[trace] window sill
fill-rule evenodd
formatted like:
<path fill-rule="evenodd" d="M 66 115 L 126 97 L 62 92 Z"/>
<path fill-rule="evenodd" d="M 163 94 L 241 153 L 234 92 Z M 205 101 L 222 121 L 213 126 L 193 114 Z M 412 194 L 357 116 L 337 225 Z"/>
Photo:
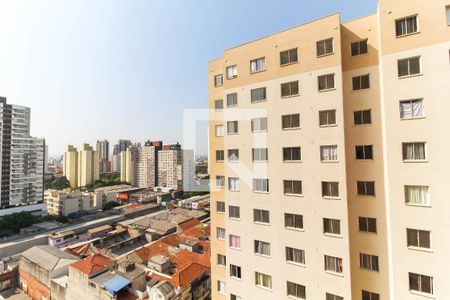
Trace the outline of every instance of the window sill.
<path fill-rule="evenodd" d="M 436 297 L 435 296 L 431 294 L 418 291 L 413 290 L 409 290 L 410 293 L 416 295 L 425 297 L 431 299 L 436 299 Z"/>
<path fill-rule="evenodd" d="M 364 88 L 356 90 L 353 90 L 352 88 L 352 93 L 356 93 L 366 91 L 372 89 L 370 87 L 368 88 Z"/>
<path fill-rule="evenodd" d="M 224 135 L 215 135 L 216 138 L 224 137 Z"/>
<path fill-rule="evenodd" d="M 254 104 L 267 102 L 267 99 L 262 99 L 264 100 L 259 100 L 251 101 L 251 104 Z"/>
<path fill-rule="evenodd" d="M 427 117 L 423 116 L 417 116 L 419 117 L 414 117 L 400 118 L 401 121 L 416 120 L 424 119 Z"/>
<path fill-rule="evenodd" d="M 216 163 L 224 163 L 224 160 L 216 160 Z"/>
<path fill-rule="evenodd" d="M 272 289 L 271 288 L 256 284 L 255 286 L 264 290 L 272 292 Z"/>
<path fill-rule="evenodd" d="M 340 200 L 341 198 L 340 197 L 326 196 L 322 196 L 323 199 L 328 200 Z"/>
<path fill-rule="evenodd" d="M 222 212 L 216 211 L 216 215 L 217 214 L 225 215 L 225 212 Z"/>
<path fill-rule="evenodd" d="M 428 159 L 423 160 L 417 159 L 419 160 L 403 160 L 403 163 L 427 163 L 429 162 Z"/>
<path fill-rule="evenodd" d="M 369 52 L 365 52 L 367 53 L 363 53 L 354 55 L 350 55 L 350 58 L 353 59 L 361 57 L 368 56 L 369 54 Z"/>
<path fill-rule="evenodd" d="M 303 198 L 303 194 L 286 193 L 284 193 L 284 196 L 295 197 L 299 197 Z"/>
<path fill-rule="evenodd" d="M 298 59 L 297 61 L 290 62 L 285 64 L 280 64 L 280 67 L 285 67 L 297 64 L 299 63 Z"/>
<path fill-rule="evenodd" d="M 230 136 L 234 135 L 238 135 L 240 133 L 235 132 L 237 133 L 227 133 L 227 135 L 232 135 Z"/>
<path fill-rule="evenodd" d="M 226 108 L 233 108 L 238 107 L 238 104 L 234 104 L 230 105 L 227 105 Z"/>
<path fill-rule="evenodd" d="M 241 251 L 241 248 L 237 248 L 229 246 L 230 249 L 233 250 L 237 251 Z"/>
<path fill-rule="evenodd" d="M 269 194 L 269 192 L 267 191 L 253 191 L 254 193 L 263 194 Z"/>
<path fill-rule="evenodd" d="M 237 75 L 235 75 L 231 77 L 226 77 L 227 80 L 232 80 L 237 78 Z"/>
<path fill-rule="evenodd" d="M 330 124 L 328 125 L 319 125 L 320 128 L 324 128 L 335 127 L 339 126 L 336 124 Z"/>
<path fill-rule="evenodd" d="M 256 74 L 264 72 L 266 72 L 267 69 L 263 69 L 265 70 L 253 71 L 254 72 L 250 71 L 250 75 Z"/>
<path fill-rule="evenodd" d="M 327 89 L 319 90 L 317 91 L 320 93 L 322 93 L 331 91 L 335 91 L 336 89 L 336 87 Z"/>
<path fill-rule="evenodd" d="M 342 234 L 325 233 L 324 233 L 324 235 L 329 237 L 336 238 L 343 238 Z"/>
<path fill-rule="evenodd" d="M 242 278 L 237 277 L 233 276 L 230 276 L 231 279 L 238 281 L 242 281 Z"/>
<path fill-rule="evenodd" d="M 230 217 L 228 218 L 231 220 L 240 221 L 241 219 L 240 218 Z"/>
<path fill-rule="evenodd" d="M 298 130 L 302 128 L 300 127 L 289 127 L 291 128 L 287 127 L 289 128 L 282 128 L 282 131 L 287 131 Z"/>
<path fill-rule="evenodd" d="M 418 207 L 427 208 L 431 208 L 431 205 L 421 204 L 417 204 L 405 203 L 406 206 L 413 207 Z"/>
<path fill-rule="evenodd" d="M 228 163 L 239 163 L 239 160 L 227 160 Z"/>
<path fill-rule="evenodd" d="M 302 160 L 283 160 L 283 163 L 302 163 Z"/>
<path fill-rule="evenodd" d="M 285 226 L 286 229 L 288 230 L 301 232 L 305 232 L 304 228 L 289 227 Z"/>
<path fill-rule="evenodd" d="M 256 161 L 252 161 L 252 163 L 257 163 L 255 164 L 262 163 L 268 163 L 268 160 L 259 160 L 261 161 L 258 160 Z"/>
<path fill-rule="evenodd" d="M 396 35 L 396 37 L 397 39 L 406 37 L 414 35 L 421 33 L 420 31 L 416 31 L 418 32 L 409 33 L 401 35 Z"/>
<path fill-rule="evenodd" d="M 232 192 L 240 192 L 240 190 L 234 190 L 230 189 L 227 191 Z"/>
<path fill-rule="evenodd" d="M 225 241 L 225 238 L 217 238 L 217 240 L 221 241 Z"/>
<path fill-rule="evenodd" d="M 286 261 L 286 263 L 292 265 L 301 267 L 306 268 L 306 265 L 305 264 L 292 261 Z"/>
<path fill-rule="evenodd" d="M 329 164 L 333 164 L 338 163 L 340 162 L 337 160 L 321 160 L 321 163 Z"/>
<path fill-rule="evenodd" d="M 434 251 L 432 249 L 428 248 L 424 248 L 412 246 L 408 246 L 406 247 L 410 250 L 423 252 L 430 253 L 434 253 Z"/>
<path fill-rule="evenodd" d="M 254 254 L 259 257 L 261 257 L 271 259 L 271 257 L 272 256 L 263 254 L 257 253 L 255 252 Z"/>
<path fill-rule="evenodd" d="M 268 132 L 267 128 L 266 130 L 255 130 L 251 132 L 253 133 L 261 133 Z"/>
<path fill-rule="evenodd" d="M 254 220 L 254 224 L 268 226 L 270 226 L 270 223 L 255 221 Z"/>
<path fill-rule="evenodd" d="M 398 79 L 405 79 L 410 78 L 423 76 L 423 73 L 419 73 L 417 74 L 408 75 L 402 76 L 398 76 Z"/>
<path fill-rule="evenodd" d="M 333 52 L 327 53 L 320 55 L 316 55 L 316 58 L 320 58 L 333 55 L 335 54 L 334 50 Z"/>
<path fill-rule="evenodd" d="M 325 270 L 325 273 L 335 276 L 339 277 L 343 277 L 345 276 L 341 273 L 334 272 L 329 270 Z"/>
<path fill-rule="evenodd" d="M 281 99 L 286 99 L 298 97 L 300 96 L 300 94 L 297 94 L 293 95 L 281 96 Z"/>

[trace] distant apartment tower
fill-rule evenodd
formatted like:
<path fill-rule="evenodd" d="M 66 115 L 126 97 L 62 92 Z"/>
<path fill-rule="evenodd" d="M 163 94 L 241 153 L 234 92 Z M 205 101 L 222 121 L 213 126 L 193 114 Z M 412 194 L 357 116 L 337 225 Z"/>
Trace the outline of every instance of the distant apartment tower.
<path fill-rule="evenodd" d="M 63 159 L 63 174 L 69 182 L 70 183 L 70 187 L 74 189 L 78 187 L 79 187 L 78 182 L 78 150 L 73 145 L 69 145 L 67 150 L 64 154 Z"/>
<path fill-rule="evenodd" d="M 448 1 L 379 0 L 377 14 L 342 23 L 336 14 L 224 51 L 222 58 L 209 62 L 210 152 L 212 241 L 212 299 L 359 299 L 363 300 L 408 299 L 445 299 L 449 297 L 448 270 L 441 264 L 448 261 L 450 246 L 448 237 L 450 204 L 446 201 L 450 162 L 447 139 L 450 120 L 447 115 L 450 96 L 450 7 Z"/>
<path fill-rule="evenodd" d="M 164 145 L 161 151 L 158 152 L 158 186 L 163 187 L 168 187 L 173 189 L 178 190 L 183 188 L 183 159 L 182 161 L 183 155 L 181 145 L 177 143 L 173 145 Z"/>
<path fill-rule="evenodd" d="M 43 201 L 43 187 L 44 169 L 45 143 L 44 139 L 35 138 L 30 136 L 30 108 L 18 105 L 7 104 L 6 98 L 0 97 L 0 125 L 1 173 L 0 190 L 1 208 L 39 202 Z"/>
<path fill-rule="evenodd" d="M 140 146 L 136 145 L 131 145 L 125 150 L 120 153 L 121 160 L 121 164 L 120 173 L 122 182 L 127 182 L 133 186 L 137 186 L 137 172 L 136 167 L 138 162 L 139 156 L 139 152 L 138 150 Z"/>
<path fill-rule="evenodd" d="M 99 158 L 99 172 L 102 173 L 106 173 L 111 172 L 111 162 L 109 156 L 109 141 L 107 140 L 98 140 L 96 144 L 96 151 L 98 152 Z"/>
<path fill-rule="evenodd" d="M 114 145 L 112 159 L 112 171 L 115 172 L 120 172 L 121 170 L 121 153 L 126 150 L 131 145 L 131 141 L 129 140 L 119 140 L 117 144 Z"/>
<path fill-rule="evenodd" d="M 85 186 L 89 184 L 93 184 L 95 181 L 99 179 L 99 156 L 97 151 L 93 150 L 93 147 L 88 144 L 84 144 L 82 148 L 78 153 L 78 185 L 81 187 Z"/>

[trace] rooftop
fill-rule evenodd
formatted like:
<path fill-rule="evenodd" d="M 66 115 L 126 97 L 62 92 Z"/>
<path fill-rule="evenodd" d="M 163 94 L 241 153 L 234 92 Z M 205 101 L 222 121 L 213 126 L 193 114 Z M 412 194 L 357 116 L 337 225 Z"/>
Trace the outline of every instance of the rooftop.
<path fill-rule="evenodd" d="M 48 245 L 43 245 L 41 246 L 36 246 L 29 249 L 22 253 L 22 256 L 31 261 L 37 264 L 43 268 L 50 272 L 69 265 L 79 260 L 77 257 L 52 246 Z"/>
<path fill-rule="evenodd" d="M 111 259 L 101 254 L 95 254 L 93 255 L 88 257 L 84 259 L 73 264 L 72 265 L 73 268 L 77 269 L 83 273 L 89 275 L 95 274 L 96 273 L 102 270 L 107 267 L 107 266 L 113 262 Z"/>

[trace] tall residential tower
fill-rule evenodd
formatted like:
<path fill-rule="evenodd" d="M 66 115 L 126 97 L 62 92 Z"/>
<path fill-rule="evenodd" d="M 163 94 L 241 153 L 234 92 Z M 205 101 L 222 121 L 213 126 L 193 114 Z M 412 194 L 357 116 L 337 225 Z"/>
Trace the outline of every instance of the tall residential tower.
<path fill-rule="evenodd" d="M 446 137 L 450 122 L 448 117 L 450 93 L 450 2 L 442 0 L 379 0 L 377 14 L 343 23 L 336 14 L 224 51 L 221 58 L 210 62 L 208 68 L 209 105 L 211 109 L 210 140 L 212 239 L 212 299 L 324 299 L 328 300 L 357 299 L 367 300 L 447 298 L 450 293 L 446 263 L 450 254 L 449 224 L 450 205 L 445 199 L 450 167 Z"/>

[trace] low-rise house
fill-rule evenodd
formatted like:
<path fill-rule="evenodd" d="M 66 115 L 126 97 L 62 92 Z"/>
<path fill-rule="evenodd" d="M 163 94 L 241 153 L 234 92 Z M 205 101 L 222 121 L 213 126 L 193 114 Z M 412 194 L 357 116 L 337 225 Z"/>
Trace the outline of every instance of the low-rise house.
<path fill-rule="evenodd" d="M 21 254 L 19 266 L 19 284 L 22 290 L 26 292 L 33 300 L 52 299 L 65 299 L 65 290 L 67 286 L 68 266 L 78 260 L 78 258 L 68 253 L 49 245 L 36 246 L 29 249 Z"/>
<path fill-rule="evenodd" d="M 76 191 L 72 191 L 68 190 L 60 191 L 52 191 L 50 196 L 47 200 L 48 214 L 51 215 L 68 216 L 75 213 L 82 211 L 89 211 L 99 209 L 94 203 L 93 195 L 89 193 L 82 192 Z"/>

